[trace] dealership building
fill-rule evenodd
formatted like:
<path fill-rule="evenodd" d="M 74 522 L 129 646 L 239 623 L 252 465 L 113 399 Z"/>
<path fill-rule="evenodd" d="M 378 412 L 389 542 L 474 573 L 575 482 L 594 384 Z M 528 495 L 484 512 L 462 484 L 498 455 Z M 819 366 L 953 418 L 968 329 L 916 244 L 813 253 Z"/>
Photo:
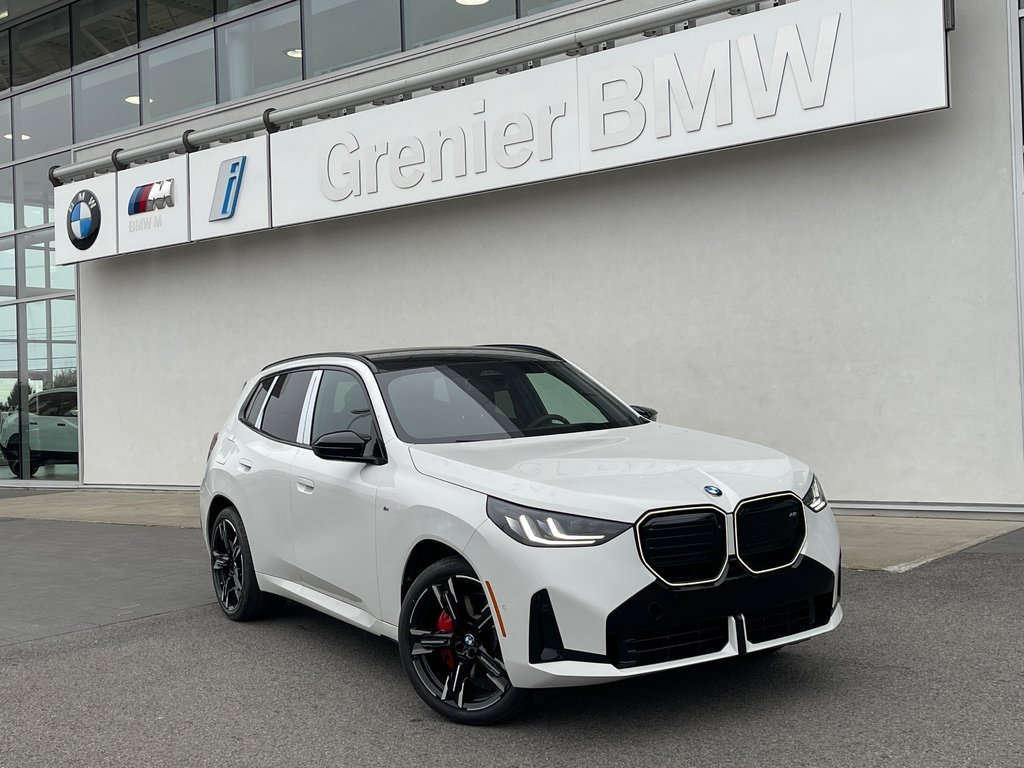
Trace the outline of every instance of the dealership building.
<path fill-rule="evenodd" d="M 1020 217 L 1024 185 L 1020 44 L 1022 0 L 777 0 L 773 2 L 617 0 L 86 0 L 24 4 L 0 5 L 0 327 L 0 485 L 187 488 L 200 484 L 208 445 L 249 378 L 272 360 L 310 352 L 507 342 L 548 347 L 582 367 L 626 400 L 658 409 L 659 420 L 772 445 L 809 463 L 840 508 L 998 515 L 1024 510 L 1024 415 Z"/>

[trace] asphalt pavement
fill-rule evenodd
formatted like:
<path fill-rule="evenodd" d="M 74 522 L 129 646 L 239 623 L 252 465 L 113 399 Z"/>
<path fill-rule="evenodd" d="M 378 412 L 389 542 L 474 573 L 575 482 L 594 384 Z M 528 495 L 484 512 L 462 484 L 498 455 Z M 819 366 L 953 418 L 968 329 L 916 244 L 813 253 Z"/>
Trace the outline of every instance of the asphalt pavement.
<path fill-rule="evenodd" d="M 845 621 L 836 632 L 764 658 L 737 659 L 603 686 L 544 693 L 526 715 L 496 728 L 467 728 L 442 720 L 418 700 L 403 676 L 394 644 L 295 605 L 275 619 L 240 625 L 223 618 L 213 599 L 199 531 L 10 519 L 0 525 L 0 618 L 44 616 L 48 604 L 67 592 L 69 603 L 93 604 L 102 595 L 138 602 L 138 615 L 90 614 L 85 607 L 77 618 L 90 625 L 40 639 L 16 639 L 0 647 L 0 768 L 244 766 L 623 766 L 928 766 L 1024 767 L 1024 617 L 1020 592 L 1024 579 L 1024 534 L 1014 533 L 904 573 L 844 571 Z M 101 540 L 123 529 L 126 539 Z"/>

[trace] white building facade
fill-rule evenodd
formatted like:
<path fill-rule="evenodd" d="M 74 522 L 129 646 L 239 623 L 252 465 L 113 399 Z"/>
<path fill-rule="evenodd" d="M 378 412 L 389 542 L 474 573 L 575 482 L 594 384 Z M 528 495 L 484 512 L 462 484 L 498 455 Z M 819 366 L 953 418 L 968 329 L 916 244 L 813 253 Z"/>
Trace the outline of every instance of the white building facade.
<path fill-rule="evenodd" d="M 193 487 L 199 483 L 208 445 L 247 378 L 275 359 L 308 352 L 507 342 L 546 346 L 573 361 L 628 400 L 657 408 L 662 421 L 766 443 L 809 462 L 840 507 L 998 513 L 1024 508 L 1024 393 L 1022 389 L 1020 245 L 1021 159 L 1018 5 L 962 0 L 954 8 L 941 0 L 804 0 L 736 6 L 699 0 L 673 6 L 622 0 L 569 4 L 74 147 L 73 163 L 54 171 L 57 263 L 78 265 L 80 482 L 87 486 Z"/>

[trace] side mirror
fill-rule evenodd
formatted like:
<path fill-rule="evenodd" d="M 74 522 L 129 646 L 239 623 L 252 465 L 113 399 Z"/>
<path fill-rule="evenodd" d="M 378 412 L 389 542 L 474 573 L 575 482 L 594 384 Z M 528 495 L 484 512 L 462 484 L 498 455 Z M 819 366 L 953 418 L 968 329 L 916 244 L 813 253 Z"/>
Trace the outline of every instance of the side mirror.
<path fill-rule="evenodd" d="M 648 406 L 632 405 L 631 408 L 642 417 L 650 421 L 657 421 L 658 411 Z"/>
<path fill-rule="evenodd" d="M 323 435 L 314 442 L 311 447 L 315 455 L 326 460 L 351 461 L 375 464 L 383 463 L 379 458 L 365 455 L 368 438 L 363 437 L 352 431 L 347 430 L 330 433 Z"/>

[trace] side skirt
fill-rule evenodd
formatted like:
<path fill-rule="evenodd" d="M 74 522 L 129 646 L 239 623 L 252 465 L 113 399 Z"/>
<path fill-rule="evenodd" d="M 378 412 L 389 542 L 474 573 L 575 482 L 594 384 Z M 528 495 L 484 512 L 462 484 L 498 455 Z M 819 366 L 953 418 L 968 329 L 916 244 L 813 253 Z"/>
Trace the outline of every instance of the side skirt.
<path fill-rule="evenodd" d="M 382 621 L 361 609 L 299 583 L 257 572 L 257 580 L 262 590 L 283 596 L 345 622 L 375 634 L 397 641 L 398 633 L 397 627 Z"/>

